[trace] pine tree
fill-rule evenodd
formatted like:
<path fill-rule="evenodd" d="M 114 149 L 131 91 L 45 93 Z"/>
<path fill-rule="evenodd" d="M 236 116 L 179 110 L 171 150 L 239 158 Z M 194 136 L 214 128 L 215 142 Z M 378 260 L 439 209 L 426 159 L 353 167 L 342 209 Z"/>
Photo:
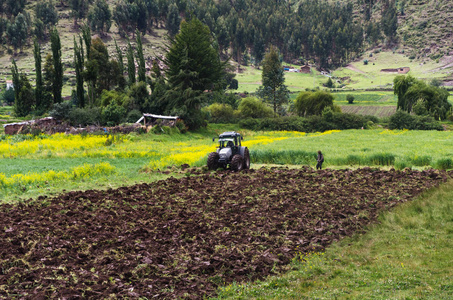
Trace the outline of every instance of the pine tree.
<path fill-rule="evenodd" d="M 87 19 L 90 26 L 93 31 L 98 31 L 102 35 L 104 35 L 104 32 L 108 32 L 111 26 L 112 13 L 111 12 L 108 3 L 104 0 L 97 0 L 91 8 L 88 14 Z"/>
<path fill-rule="evenodd" d="M 268 53 L 267 52 L 262 63 L 263 68 L 262 75 L 262 86 L 260 86 L 256 94 L 265 101 L 270 103 L 273 107 L 274 113 L 277 113 L 277 109 L 280 108 L 284 104 L 288 102 L 289 98 L 289 92 L 285 84 L 284 72 L 279 56 L 279 52 L 273 47 L 271 47 Z"/>
<path fill-rule="evenodd" d="M 176 113 L 182 116 L 187 126 L 192 129 L 202 126 L 205 122 L 201 113 L 201 106 L 206 100 L 208 94 L 204 91 L 211 90 L 217 90 L 222 88 L 221 83 L 225 73 L 226 62 L 222 63 L 217 49 L 213 47 L 213 41 L 211 33 L 208 27 L 195 18 L 191 20 L 182 22 L 180 31 L 175 37 L 170 39 L 170 46 L 166 54 L 165 64 L 169 67 L 166 71 L 169 87 L 163 99 L 167 104 L 167 113 Z"/>
<path fill-rule="evenodd" d="M 74 19 L 74 23 L 73 24 L 76 29 L 78 26 L 78 19 L 82 19 L 86 17 L 88 10 L 88 0 L 70 0 L 71 14 Z"/>

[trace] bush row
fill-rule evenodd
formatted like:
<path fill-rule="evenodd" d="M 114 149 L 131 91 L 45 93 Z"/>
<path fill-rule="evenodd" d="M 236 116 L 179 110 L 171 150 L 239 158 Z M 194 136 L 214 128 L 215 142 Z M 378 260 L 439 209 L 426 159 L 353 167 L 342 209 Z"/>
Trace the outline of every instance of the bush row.
<path fill-rule="evenodd" d="M 260 130 L 282 130 L 308 132 L 319 132 L 336 129 L 342 130 L 351 129 L 369 128 L 379 121 L 376 117 L 334 112 L 328 112 L 320 116 L 298 117 L 293 116 L 291 117 L 281 117 L 257 119 L 248 118 L 240 121 L 239 125 L 244 128 L 257 131 Z"/>
<path fill-rule="evenodd" d="M 100 108 L 101 107 L 85 108 L 75 108 L 68 102 L 59 104 L 55 104 L 52 111 L 50 113 L 51 116 L 59 120 L 68 121 L 71 125 L 76 126 L 80 125 L 84 126 L 96 124 L 99 125 L 114 126 L 123 122 L 127 122 L 132 123 L 137 121 L 142 116 L 141 112 L 137 110 L 133 110 L 126 113 L 126 109 L 124 107 L 116 105 L 110 105 Z"/>
<path fill-rule="evenodd" d="M 433 117 L 427 115 L 423 116 L 413 115 L 403 111 L 399 110 L 390 117 L 388 128 L 393 130 L 394 129 L 398 129 L 421 130 L 436 130 L 440 131 L 445 130 L 439 122 L 435 121 Z"/>

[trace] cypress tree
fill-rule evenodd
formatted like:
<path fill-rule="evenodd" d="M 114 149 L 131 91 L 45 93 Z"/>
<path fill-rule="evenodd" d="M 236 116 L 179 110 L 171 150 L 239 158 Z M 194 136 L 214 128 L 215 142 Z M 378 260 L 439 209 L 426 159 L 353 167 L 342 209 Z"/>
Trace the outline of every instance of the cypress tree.
<path fill-rule="evenodd" d="M 24 74 L 19 74 L 15 60 L 13 58 L 13 65 L 11 68 L 13 80 L 14 90 L 15 91 L 14 112 L 17 117 L 24 117 L 28 115 L 32 110 L 34 103 L 34 97 L 33 90 L 26 75 Z"/>
<path fill-rule="evenodd" d="M 134 55 L 132 47 L 129 40 L 128 45 L 127 53 L 128 67 L 128 72 L 129 86 L 133 85 L 136 81 L 135 70 L 135 66 Z"/>
<path fill-rule="evenodd" d="M 21 88 L 20 83 L 20 79 L 17 66 L 15 61 L 13 58 L 11 70 L 12 74 L 12 78 L 15 95 L 15 100 L 17 100 L 19 97 L 19 93 Z M 15 107 L 16 105 L 16 101 L 15 102 Z"/>
<path fill-rule="evenodd" d="M 42 69 L 42 62 L 39 43 L 38 43 L 36 39 L 34 41 L 34 56 L 35 62 L 36 78 L 35 99 L 36 103 L 36 107 L 39 111 L 44 106 L 42 102 L 43 100 L 43 90 Z"/>
<path fill-rule="evenodd" d="M 53 28 L 51 35 L 51 46 L 52 52 L 53 64 L 55 75 L 54 81 L 52 87 L 53 85 L 53 99 L 54 103 L 61 103 L 62 101 L 61 93 L 63 84 L 63 67 L 61 57 L 61 45 L 60 38 L 58 32 L 56 28 Z"/>
<path fill-rule="evenodd" d="M 117 44 L 116 38 L 114 41 L 115 42 L 115 46 L 117 54 L 117 59 L 120 70 L 121 75 L 125 74 L 124 73 L 124 67 L 123 54 L 121 50 Z"/>
<path fill-rule="evenodd" d="M 137 50 L 138 70 L 138 81 L 141 82 L 146 82 L 146 71 L 145 62 L 141 38 L 141 34 L 137 28 L 136 33 Z"/>
<path fill-rule="evenodd" d="M 85 105 L 84 93 L 84 89 L 83 84 L 84 84 L 82 71 L 83 73 L 83 64 L 82 53 L 81 49 L 83 49 L 83 45 L 81 44 L 79 49 L 76 40 L 74 36 L 74 61 L 76 76 L 76 91 L 78 102 L 78 106 L 83 108 Z"/>
<path fill-rule="evenodd" d="M 85 24 L 82 28 L 82 37 L 85 43 L 86 53 L 86 57 L 90 57 L 91 39 L 91 32 L 90 28 L 86 25 Z M 82 55 L 83 57 L 83 53 L 82 51 Z"/>

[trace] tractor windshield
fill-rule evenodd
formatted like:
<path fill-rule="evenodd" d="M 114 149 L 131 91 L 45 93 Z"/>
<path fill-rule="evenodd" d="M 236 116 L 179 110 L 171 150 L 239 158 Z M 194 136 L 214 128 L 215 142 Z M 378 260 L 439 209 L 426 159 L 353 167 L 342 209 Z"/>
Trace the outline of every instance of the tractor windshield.
<path fill-rule="evenodd" d="M 235 144 L 234 139 L 226 138 L 222 138 L 224 139 L 219 139 L 219 144 L 220 148 L 231 147 L 235 146 Z"/>

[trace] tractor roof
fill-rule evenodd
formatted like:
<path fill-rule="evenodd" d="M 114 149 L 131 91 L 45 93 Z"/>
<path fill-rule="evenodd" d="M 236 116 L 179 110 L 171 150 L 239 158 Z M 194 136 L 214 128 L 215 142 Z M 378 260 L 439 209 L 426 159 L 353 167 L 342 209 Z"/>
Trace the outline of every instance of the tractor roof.
<path fill-rule="evenodd" d="M 227 138 L 238 137 L 241 135 L 238 133 L 233 131 L 231 132 L 225 132 L 219 135 L 219 138 Z"/>

